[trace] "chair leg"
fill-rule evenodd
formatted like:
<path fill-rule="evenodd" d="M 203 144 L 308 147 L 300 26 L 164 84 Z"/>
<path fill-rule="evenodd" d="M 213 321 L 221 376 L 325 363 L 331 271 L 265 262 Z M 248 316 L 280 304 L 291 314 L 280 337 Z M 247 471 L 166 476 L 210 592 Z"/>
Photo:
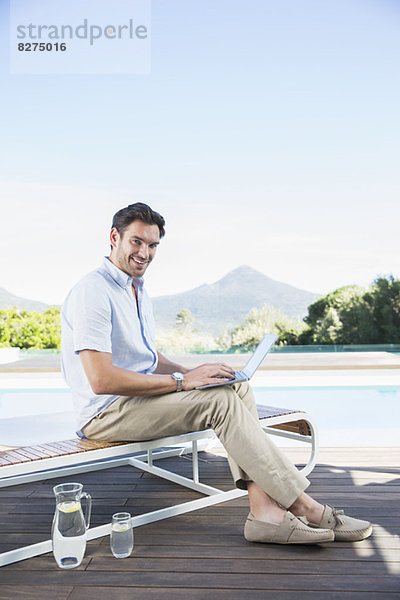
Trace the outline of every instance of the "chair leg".
<path fill-rule="evenodd" d="M 198 455 L 198 451 L 197 440 L 193 440 L 192 443 L 192 454 L 193 476 L 193 480 L 195 483 L 199 483 L 199 472 Z"/>
<path fill-rule="evenodd" d="M 270 435 L 291 439 L 311 445 L 311 453 L 308 462 L 300 471 L 303 475 L 307 476 L 310 472 L 311 473 L 315 466 L 317 458 L 318 446 L 318 431 L 311 417 L 305 413 L 301 413 L 301 419 L 307 422 L 310 428 L 311 434 L 306 436 L 301 434 L 277 429 L 271 427 L 271 420 L 268 424 L 268 418 L 261 422 L 261 426 L 266 433 Z M 282 423 L 298 420 L 299 416 L 293 415 L 291 419 L 286 416 L 285 420 L 279 421 Z M 280 422 L 274 419 L 273 426 Z"/>
<path fill-rule="evenodd" d="M 311 432 L 311 454 L 307 464 L 303 468 L 300 472 L 305 476 L 311 473 L 314 468 L 316 464 L 318 448 L 318 432 L 312 420 L 308 416 L 306 420 L 310 428 Z"/>

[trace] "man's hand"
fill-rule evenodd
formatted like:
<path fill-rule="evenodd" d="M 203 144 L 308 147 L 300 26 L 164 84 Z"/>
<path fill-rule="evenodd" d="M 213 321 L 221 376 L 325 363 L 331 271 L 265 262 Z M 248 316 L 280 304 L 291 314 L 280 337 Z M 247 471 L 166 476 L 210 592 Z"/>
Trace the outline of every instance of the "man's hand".
<path fill-rule="evenodd" d="M 219 382 L 227 382 L 234 378 L 234 370 L 228 365 L 224 363 L 212 363 L 208 364 L 205 364 L 188 371 L 184 375 L 182 388 L 185 392 L 207 384 L 215 383 L 215 378 L 219 378 Z"/>

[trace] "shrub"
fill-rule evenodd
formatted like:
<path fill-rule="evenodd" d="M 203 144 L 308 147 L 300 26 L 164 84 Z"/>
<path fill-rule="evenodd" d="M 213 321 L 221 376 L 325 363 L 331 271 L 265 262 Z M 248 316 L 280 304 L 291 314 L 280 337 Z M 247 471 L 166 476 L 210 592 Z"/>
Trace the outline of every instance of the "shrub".
<path fill-rule="evenodd" d="M 17 308 L 0 310 L 0 345 L 5 346 L 18 347 L 24 349 L 32 348 L 37 349 L 48 349 L 50 348 L 59 349 L 61 344 L 60 317 L 60 309 L 57 307 L 52 307 L 42 313 L 33 311 L 21 310 Z"/>
<path fill-rule="evenodd" d="M 232 330 L 224 333 L 217 339 L 218 344 L 228 350 L 238 350 L 251 351 L 260 343 L 266 332 L 278 335 L 278 344 L 283 345 L 297 340 L 301 332 L 305 328 L 304 324 L 292 320 L 279 310 L 272 306 L 264 303 L 259 309 L 253 308 L 248 314 L 244 322 Z"/>

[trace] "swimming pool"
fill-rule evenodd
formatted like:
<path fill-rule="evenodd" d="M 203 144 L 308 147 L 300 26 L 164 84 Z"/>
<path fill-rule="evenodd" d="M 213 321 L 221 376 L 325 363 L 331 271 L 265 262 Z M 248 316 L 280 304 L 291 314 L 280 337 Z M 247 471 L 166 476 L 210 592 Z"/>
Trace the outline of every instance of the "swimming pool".
<path fill-rule="evenodd" d="M 311 415 L 318 428 L 320 446 L 400 446 L 400 429 L 398 425 L 400 414 L 400 387 L 376 388 L 365 387 L 359 388 L 342 387 L 332 388 L 293 388 L 255 388 L 257 401 L 261 404 L 304 410 Z"/>
<path fill-rule="evenodd" d="M 307 411 L 313 418 L 318 428 L 320 446 L 400 446 L 400 377 L 394 370 L 362 371 L 315 372 L 293 371 L 283 372 L 273 371 L 257 373 L 252 381 L 257 403 Z M 25 373 L 0 377 L 0 445 L 28 444 L 44 440 L 37 438 L 42 436 L 61 439 L 74 436 L 75 424 L 71 393 L 58 373 L 46 374 Z M 30 418 L 34 415 L 41 415 L 42 428 L 38 428 Z M 292 441 L 273 438 L 280 445 L 293 445 Z"/>

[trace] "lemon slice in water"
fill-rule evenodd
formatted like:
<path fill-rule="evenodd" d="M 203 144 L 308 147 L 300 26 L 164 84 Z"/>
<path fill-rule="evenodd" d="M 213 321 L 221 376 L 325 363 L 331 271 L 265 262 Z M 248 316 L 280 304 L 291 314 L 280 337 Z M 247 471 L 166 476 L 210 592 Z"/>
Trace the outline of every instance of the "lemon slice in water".
<path fill-rule="evenodd" d="M 113 523 L 112 526 L 112 531 L 117 532 L 124 532 L 129 530 L 130 528 L 130 524 L 128 523 Z"/>
<path fill-rule="evenodd" d="M 79 501 L 64 501 L 58 505 L 58 509 L 63 512 L 66 513 L 71 513 L 80 510 L 81 506 L 81 505 Z"/>

